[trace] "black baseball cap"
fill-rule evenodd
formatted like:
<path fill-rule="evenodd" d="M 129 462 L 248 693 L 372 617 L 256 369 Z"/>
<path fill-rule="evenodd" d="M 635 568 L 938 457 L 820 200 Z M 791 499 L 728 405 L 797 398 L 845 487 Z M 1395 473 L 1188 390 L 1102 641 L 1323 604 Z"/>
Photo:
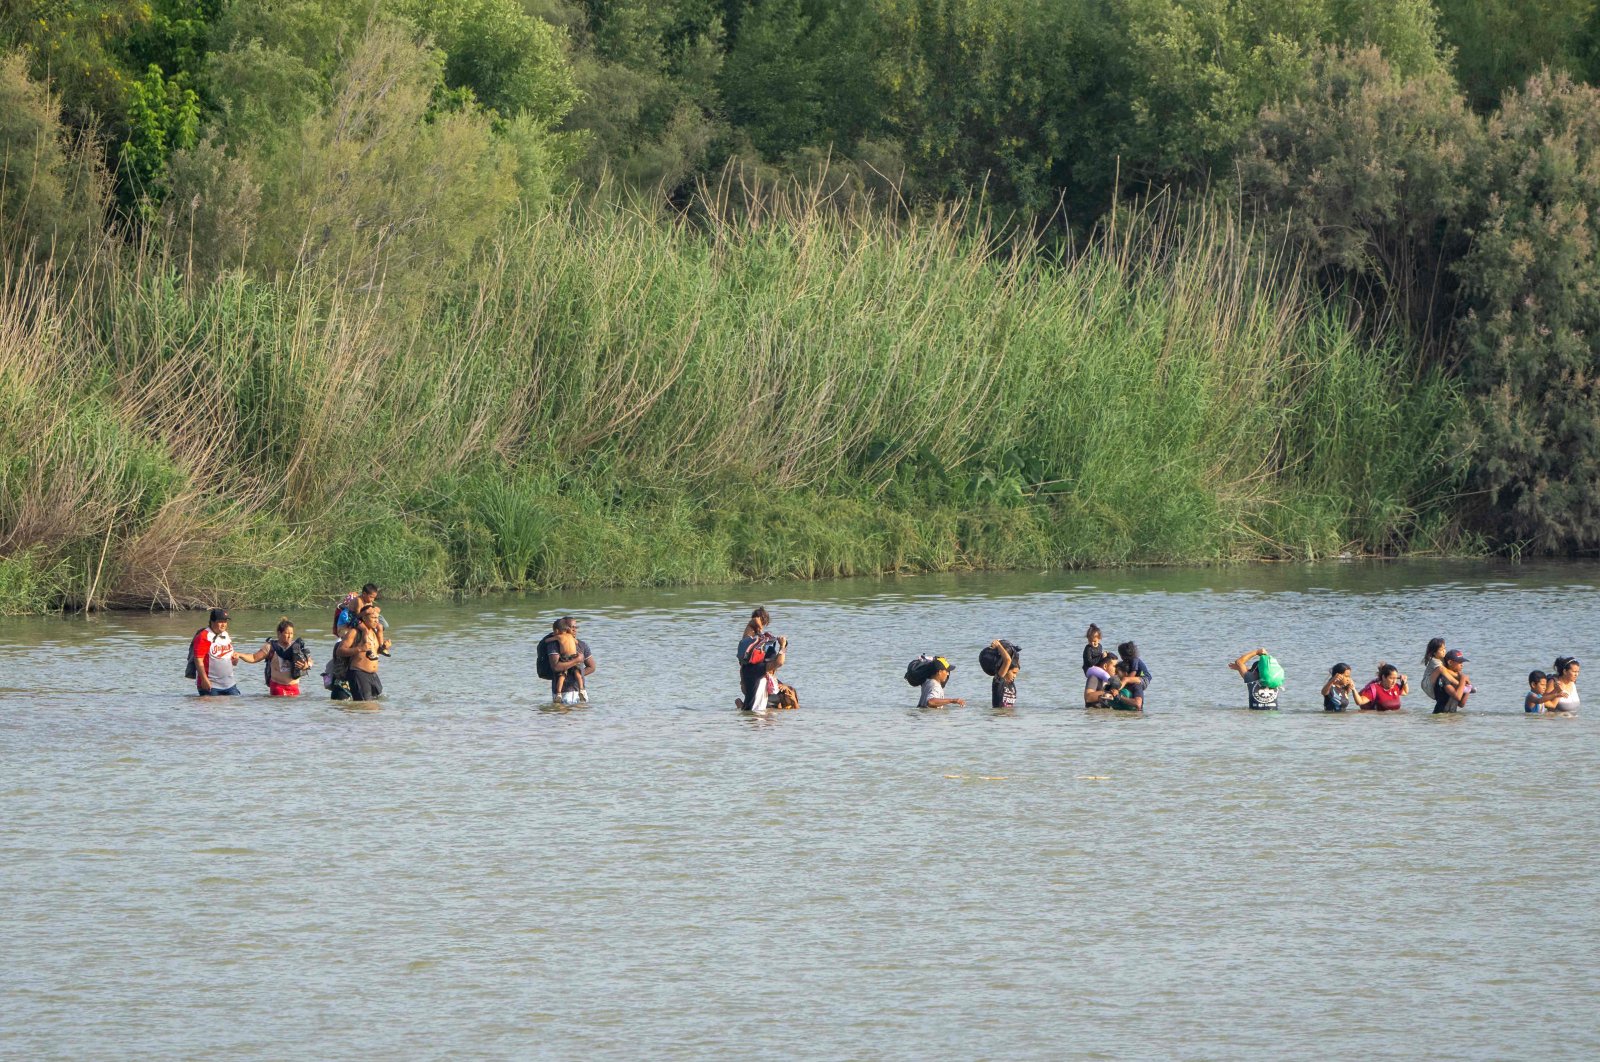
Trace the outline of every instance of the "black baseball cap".
<path fill-rule="evenodd" d="M 214 623 L 228 621 L 230 616 L 226 609 L 219 607 L 215 607 L 210 610 L 209 616 L 210 622 Z"/>
<path fill-rule="evenodd" d="M 1468 659 L 1462 651 L 1458 650 L 1450 650 L 1445 655 L 1444 660 L 1451 663 L 1455 663 L 1468 662 Z"/>

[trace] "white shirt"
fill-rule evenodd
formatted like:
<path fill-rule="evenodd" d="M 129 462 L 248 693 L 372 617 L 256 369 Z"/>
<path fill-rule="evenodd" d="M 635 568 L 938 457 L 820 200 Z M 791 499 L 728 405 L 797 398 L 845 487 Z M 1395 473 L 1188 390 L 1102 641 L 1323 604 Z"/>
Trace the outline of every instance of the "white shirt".
<path fill-rule="evenodd" d="M 924 681 L 921 687 L 921 693 L 918 707 L 928 707 L 931 699 L 941 699 L 947 697 L 943 686 L 937 679 L 931 678 Z"/>
<path fill-rule="evenodd" d="M 208 630 L 204 633 L 209 639 L 209 648 L 206 658 L 206 671 L 210 686 L 218 691 L 236 686 L 235 667 L 233 656 L 235 651 L 230 635 L 226 632 L 218 633 Z"/>

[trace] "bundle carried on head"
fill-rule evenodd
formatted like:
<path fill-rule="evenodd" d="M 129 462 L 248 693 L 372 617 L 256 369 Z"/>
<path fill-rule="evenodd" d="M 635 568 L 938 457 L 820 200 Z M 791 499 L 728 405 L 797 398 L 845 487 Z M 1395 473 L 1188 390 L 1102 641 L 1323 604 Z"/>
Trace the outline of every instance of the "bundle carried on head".
<path fill-rule="evenodd" d="M 993 676 L 999 674 L 1001 667 L 1001 651 L 993 645 L 989 645 L 980 651 L 978 658 L 980 668 L 986 675 Z M 1009 641 L 1001 639 L 1000 644 L 1011 659 L 1011 666 L 1020 669 L 1020 647 Z"/>
<path fill-rule="evenodd" d="M 919 687 L 941 671 L 951 671 L 955 667 L 946 658 L 922 654 L 908 663 L 904 678 L 912 687 Z"/>

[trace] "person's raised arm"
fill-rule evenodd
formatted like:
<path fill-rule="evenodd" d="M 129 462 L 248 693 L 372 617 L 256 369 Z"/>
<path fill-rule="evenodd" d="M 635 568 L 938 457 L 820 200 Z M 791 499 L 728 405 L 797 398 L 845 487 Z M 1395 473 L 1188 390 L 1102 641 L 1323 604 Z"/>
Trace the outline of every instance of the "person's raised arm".
<path fill-rule="evenodd" d="M 1228 665 L 1230 669 L 1234 670 L 1242 675 L 1248 671 L 1247 661 L 1266 655 L 1266 651 L 1263 647 L 1245 652 L 1234 661 Z"/>
<path fill-rule="evenodd" d="M 1003 675 L 1009 672 L 1012 666 L 1012 658 L 1002 642 L 997 639 L 990 644 L 998 651 L 1000 658 L 1000 663 L 996 673 Z"/>

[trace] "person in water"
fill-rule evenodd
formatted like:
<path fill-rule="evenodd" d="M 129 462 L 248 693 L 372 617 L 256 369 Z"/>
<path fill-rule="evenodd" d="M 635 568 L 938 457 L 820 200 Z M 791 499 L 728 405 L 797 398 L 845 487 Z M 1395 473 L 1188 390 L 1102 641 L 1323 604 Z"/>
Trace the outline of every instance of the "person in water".
<path fill-rule="evenodd" d="M 1102 633 L 1100 628 L 1094 624 L 1090 624 L 1085 635 L 1087 643 L 1083 651 L 1083 670 L 1087 674 L 1090 669 L 1095 667 L 1106 668 L 1106 658 L 1112 655 L 1101 647 Z"/>
<path fill-rule="evenodd" d="M 1346 712 L 1354 701 L 1355 688 L 1349 664 L 1339 663 L 1331 667 L 1329 677 L 1322 689 L 1323 707 L 1326 712 Z"/>
<path fill-rule="evenodd" d="M 580 622 L 570 615 L 558 618 L 552 625 L 552 633 L 541 640 L 536 651 L 546 654 L 551 680 L 551 700 L 560 701 L 586 699 L 586 679 L 597 670 L 591 648 L 578 635 Z"/>
<path fill-rule="evenodd" d="M 198 696 L 233 696 L 241 694 L 235 675 L 235 663 L 238 657 L 228 630 L 229 615 L 226 609 L 218 607 L 210 610 L 208 626 L 195 634 L 191 642 L 190 653 L 194 663 L 194 674 Z"/>
<path fill-rule="evenodd" d="M 775 672 L 786 663 L 787 638 L 773 634 L 770 630 L 771 617 L 765 607 L 755 609 L 739 643 L 739 656 L 741 664 L 741 697 L 736 699 L 736 708 L 764 714 L 781 684 Z"/>
<path fill-rule="evenodd" d="M 362 606 L 356 623 L 346 629 L 334 652 L 348 662 L 345 687 L 334 685 L 331 699 L 365 702 L 378 700 L 384 691 L 378 672 L 379 658 L 389 647 L 381 622 L 381 610 L 377 604 Z"/>
<path fill-rule="evenodd" d="M 1434 683 L 1443 664 L 1446 653 L 1446 643 L 1442 637 L 1434 637 L 1428 642 L 1421 663 L 1423 670 L 1423 676 L 1420 688 L 1425 695 L 1433 697 Z"/>
<path fill-rule="evenodd" d="M 1529 692 L 1525 695 L 1524 712 L 1530 714 L 1544 714 L 1555 705 L 1561 695 L 1559 690 L 1555 689 L 1553 681 L 1542 670 L 1534 669 L 1528 676 Z"/>
<path fill-rule="evenodd" d="M 1141 698 L 1148 688 L 1154 677 L 1140 656 L 1138 646 L 1132 641 L 1126 641 L 1118 645 L 1116 654 L 1120 663 L 1118 667 L 1125 665 L 1139 682 L 1141 690 Z"/>
<path fill-rule="evenodd" d="M 999 663 L 991 684 L 991 703 L 993 708 L 1011 708 L 1015 706 L 1017 697 L 1016 678 L 1020 673 L 1020 669 L 1002 641 L 997 639 L 990 644 L 999 653 Z"/>
<path fill-rule="evenodd" d="M 962 706 L 966 704 L 965 699 L 946 696 L 945 686 L 949 681 L 955 666 L 943 657 L 936 657 L 939 669 L 921 684 L 918 708 L 937 708 L 951 705 Z"/>
<path fill-rule="evenodd" d="M 1088 668 L 1085 674 L 1084 703 L 1086 708 L 1112 707 L 1119 683 L 1114 674 L 1118 660 L 1114 653 L 1106 653 L 1101 658 L 1099 663 Z"/>
<path fill-rule="evenodd" d="M 1247 688 L 1249 710 L 1269 711 L 1278 709 L 1279 687 L 1265 685 L 1261 673 L 1261 661 L 1269 655 L 1264 647 L 1244 652 L 1227 666 L 1240 674 Z"/>
<path fill-rule="evenodd" d="M 294 625 L 287 617 L 281 617 L 277 629 L 277 636 L 266 640 L 261 648 L 251 654 L 239 654 L 237 659 L 250 663 L 266 660 L 265 677 L 269 695 L 277 697 L 296 697 L 300 695 L 300 678 L 308 672 L 314 663 L 302 639 L 296 637 Z"/>
<path fill-rule="evenodd" d="M 553 669 L 564 663 L 570 666 L 563 672 L 566 676 L 564 698 L 569 692 L 577 700 L 586 702 L 588 700 L 582 665 L 584 655 L 580 649 L 575 630 L 559 629 L 555 631 L 554 645 L 556 658 L 552 665 Z"/>
<path fill-rule="evenodd" d="M 763 606 L 753 610 L 738 644 L 737 657 L 739 663 L 741 695 L 735 701 L 736 709 L 760 712 L 766 708 L 767 669 L 766 664 L 768 656 L 775 656 L 779 667 L 786 662 L 787 640 L 774 637 L 770 632 L 771 615 Z"/>
<path fill-rule="evenodd" d="M 1135 669 L 1137 661 L 1117 660 L 1110 706 L 1115 711 L 1143 712 L 1145 697 L 1144 683 Z"/>
<path fill-rule="evenodd" d="M 1553 714 L 1575 715 L 1580 707 L 1577 679 L 1580 671 L 1580 664 L 1576 658 L 1559 656 L 1554 663 L 1554 671 L 1552 685 L 1559 695 L 1551 709 Z"/>
<path fill-rule="evenodd" d="M 1380 662 L 1376 678 L 1354 694 L 1356 702 L 1362 711 L 1398 711 L 1402 707 L 1401 698 L 1410 692 L 1407 679 L 1394 665 Z"/>
<path fill-rule="evenodd" d="M 1446 653 L 1434 675 L 1432 686 L 1424 686 L 1424 692 L 1433 694 L 1434 702 L 1433 714 L 1449 714 L 1459 712 L 1474 689 L 1469 678 L 1464 674 L 1463 666 L 1468 660 L 1460 650 L 1451 650 Z"/>

